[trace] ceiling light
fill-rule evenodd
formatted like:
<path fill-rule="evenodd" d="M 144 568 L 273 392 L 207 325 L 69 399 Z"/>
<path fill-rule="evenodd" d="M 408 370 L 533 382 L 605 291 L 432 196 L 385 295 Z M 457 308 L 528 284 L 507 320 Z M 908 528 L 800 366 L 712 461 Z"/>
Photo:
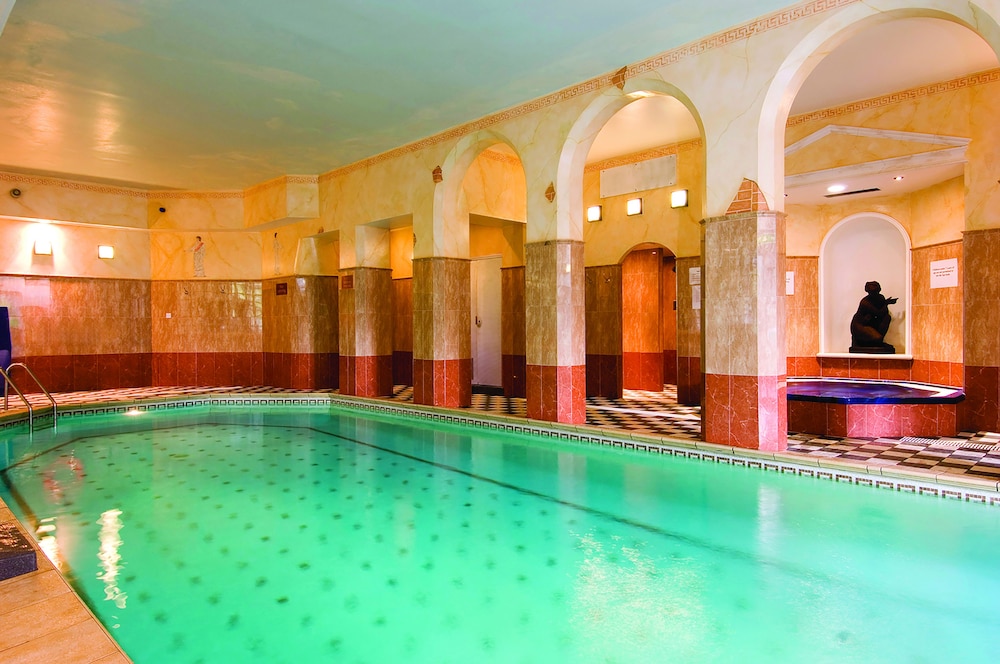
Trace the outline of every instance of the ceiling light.
<path fill-rule="evenodd" d="M 671 192 L 670 198 L 670 204 L 672 208 L 677 208 L 686 207 L 688 204 L 688 190 L 684 189 Z"/>
<path fill-rule="evenodd" d="M 627 216 L 633 216 L 638 215 L 642 213 L 642 198 L 635 198 L 627 200 L 626 205 L 626 212 Z"/>
<path fill-rule="evenodd" d="M 50 240 L 44 239 L 37 239 L 34 243 L 33 251 L 35 255 L 45 255 L 49 256 L 52 255 L 52 244 Z"/>
<path fill-rule="evenodd" d="M 898 175 L 892 178 L 895 181 L 902 181 L 904 178 L 904 176 L 900 175 Z"/>
<path fill-rule="evenodd" d="M 839 193 L 845 191 L 847 188 L 847 186 L 843 184 L 833 184 L 827 187 L 827 193 Z"/>
<path fill-rule="evenodd" d="M 594 205 L 587 208 L 587 222 L 594 222 L 602 220 L 602 205 Z"/>
<path fill-rule="evenodd" d="M 98 245 L 98 257 L 102 259 L 114 259 L 114 247 L 109 245 Z"/>

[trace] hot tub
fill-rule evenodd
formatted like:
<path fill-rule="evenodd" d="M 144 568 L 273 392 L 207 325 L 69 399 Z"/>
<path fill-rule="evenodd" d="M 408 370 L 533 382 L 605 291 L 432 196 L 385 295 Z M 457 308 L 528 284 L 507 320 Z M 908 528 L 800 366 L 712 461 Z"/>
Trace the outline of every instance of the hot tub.
<path fill-rule="evenodd" d="M 841 437 L 853 437 L 954 436 L 957 432 L 957 404 L 965 398 L 963 388 L 915 382 L 823 377 L 789 377 L 787 385 L 789 431 Z"/>

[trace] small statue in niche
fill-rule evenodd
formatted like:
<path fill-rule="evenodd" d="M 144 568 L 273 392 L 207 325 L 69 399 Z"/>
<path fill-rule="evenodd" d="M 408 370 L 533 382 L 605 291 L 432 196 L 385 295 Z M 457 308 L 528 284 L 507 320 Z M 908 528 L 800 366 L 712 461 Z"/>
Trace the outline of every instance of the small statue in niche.
<path fill-rule="evenodd" d="M 870 281 L 865 284 L 866 296 L 862 299 L 850 325 L 852 344 L 849 350 L 853 353 L 864 353 L 895 354 L 895 347 L 884 342 L 884 338 L 888 330 L 891 320 L 888 305 L 897 303 L 898 299 L 894 297 L 886 298 L 881 292 L 881 285 L 876 281 Z"/>

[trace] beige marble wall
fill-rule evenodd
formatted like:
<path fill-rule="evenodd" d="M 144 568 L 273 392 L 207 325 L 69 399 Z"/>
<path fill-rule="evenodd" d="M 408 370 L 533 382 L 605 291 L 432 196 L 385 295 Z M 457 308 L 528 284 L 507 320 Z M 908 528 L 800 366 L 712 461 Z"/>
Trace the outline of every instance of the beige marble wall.
<path fill-rule="evenodd" d="M 962 276 L 964 272 L 962 261 L 962 242 L 953 242 L 944 244 L 912 249 L 912 302 L 911 309 L 914 358 L 940 362 L 959 363 L 963 362 L 963 295 Z M 952 258 L 959 260 L 959 286 L 951 288 L 930 288 L 930 262 Z"/>
<path fill-rule="evenodd" d="M 394 229 L 390 231 L 390 262 L 393 279 L 407 279 L 413 277 L 413 229 L 411 225 L 403 228 Z"/>
<path fill-rule="evenodd" d="M 46 224 L 0 218 L 0 265 L 5 273 L 26 275 L 120 279 L 149 279 L 151 272 L 149 234 L 141 230 L 61 224 Z M 35 240 L 45 240 L 51 243 L 51 256 L 34 255 Z M 98 245 L 111 245 L 116 253 L 113 259 L 98 258 Z"/>
<path fill-rule="evenodd" d="M 524 240 L 525 228 L 523 224 L 506 224 L 502 226 L 490 226 L 474 225 L 470 226 L 470 258 L 500 254 L 503 268 L 524 265 Z"/>
<path fill-rule="evenodd" d="M 785 374 L 784 222 L 782 213 L 746 213 L 707 220 L 705 224 L 705 247 L 703 276 L 705 328 L 705 348 L 703 366 L 706 374 L 750 376 L 777 376 Z"/>
<path fill-rule="evenodd" d="M 700 141 L 693 141 L 682 145 L 655 151 L 649 158 L 672 152 L 677 155 L 677 185 L 632 194 L 600 198 L 600 171 L 602 167 L 610 167 L 630 160 L 622 158 L 609 163 L 597 163 L 585 169 L 583 182 L 584 210 L 591 205 L 602 205 L 602 221 L 584 223 L 583 230 L 586 266 L 619 263 L 632 247 L 645 242 L 653 242 L 669 248 L 675 255 L 696 256 L 700 253 L 700 212 L 703 208 L 704 174 L 704 151 Z M 676 189 L 687 189 L 689 193 L 689 206 L 680 208 L 670 208 L 670 195 Z M 625 213 L 626 200 L 638 196 L 643 199 L 643 214 L 629 217 Z"/>
<path fill-rule="evenodd" d="M 512 153 L 487 150 L 481 152 L 466 172 L 462 184 L 462 188 L 469 214 L 521 222 L 526 221 L 526 191 L 525 176 L 520 160 Z"/>
<path fill-rule="evenodd" d="M 263 336 L 262 284 L 257 281 L 182 280 L 153 281 L 151 286 L 152 334 L 152 350 L 157 353 L 226 352 L 263 352 Z"/>
<path fill-rule="evenodd" d="M 262 335 L 263 351 L 273 353 L 337 353 L 339 348 L 338 289 L 337 277 L 303 277 L 267 279 L 262 283 L 262 304 L 263 322 Z M 278 294 L 278 286 L 283 284 L 287 290 L 285 294 Z"/>
<path fill-rule="evenodd" d="M 786 296 L 787 326 L 786 330 L 787 346 L 787 356 L 792 357 L 814 357 L 819 351 L 819 294 L 818 257 L 812 256 L 786 257 L 786 271 L 794 273 L 794 294 Z"/>
<path fill-rule="evenodd" d="M 150 353 L 153 348 L 151 336 L 151 299 L 149 282 L 137 280 L 58 278 L 12 276 L 0 276 L 0 306 L 8 307 L 9 311 L 14 357 Z"/>
<path fill-rule="evenodd" d="M 621 355 L 623 349 L 622 345 L 623 269 L 621 264 L 587 267 L 585 272 L 586 332 L 586 355 Z"/>
<path fill-rule="evenodd" d="M 997 324 L 997 313 L 1000 309 L 1000 232 L 994 230 L 966 232 L 963 244 L 963 290 L 965 302 L 964 315 L 965 334 L 964 347 L 964 364 L 980 367 L 1000 367 L 1000 328 Z"/>
<path fill-rule="evenodd" d="M 296 219 L 311 219 L 319 217 L 319 192 L 317 176 L 287 175 L 259 184 L 244 191 L 243 223 L 248 228 L 278 221 L 284 221 Z"/>
<path fill-rule="evenodd" d="M 466 359 L 471 357 L 471 342 L 470 319 L 471 312 L 470 265 L 468 260 L 449 258 L 422 258 L 414 260 L 413 295 L 413 351 L 415 360 L 447 360 Z"/>
<path fill-rule="evenodd" d="M 585 287 L 582 242 L 566 241 L 552 241 L 525 245 L 526 264 L 525 287 L 527 339 L 526 352 L 528 365 L 545 366 L 583 366 L 585 362 Z"/>
<path fill-rule="evenodd" d="M 262 279 L 261 242 L 260 233 L 191 231 L 183 233 L 151 233 L 151 266 L 154 280 L 178 280 L 195 278 L 195 250 L 200 236 L 205 246 L 203 262 L 205 279 L 258 280 Z"/>
<path fill-rule="evenodd" d="M 701 357 L 701 315 L 700 300 L 696 305 L 692 298 L 692 288 L 690 282 L 690 269 L 701 267 L 701 257 L 685 257 L 676 259 L 677 277 L 677 346 L 678 356 L 689 357 Z"/>
<path fill-rule="evenodd" d="M 0 197 L 0 214 L 15 217 L 53 221 L 68 221 L 105 226 L 140 228 L 147 228 L 147 191 L 53 178 L 0 172 L 0 186 L 4 195 Z M 8 195 L 11 189 L 21 190 L 19 197 Z"/>
<path fill-rule="evenodd" d="M 877 212 L 895 219 L 909 234 L 912 246 L 922 246 L 960 240 L 965 226 L 964 187 L 962 178 L 954 178 L 939 184 L 910 193 L 844 200 L 819 206 L 787 205 L 787 244 L 789 253 L 799 256 L 818 256 L 824 238 L 834 226 L 847 217 L 860 213 Z"/>

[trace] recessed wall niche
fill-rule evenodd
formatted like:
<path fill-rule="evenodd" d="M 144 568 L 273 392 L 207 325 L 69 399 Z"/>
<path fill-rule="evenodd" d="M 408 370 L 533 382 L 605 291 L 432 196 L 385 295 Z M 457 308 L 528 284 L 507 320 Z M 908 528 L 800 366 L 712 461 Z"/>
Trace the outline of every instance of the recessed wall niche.
<path fill-rule="evenodd" d="M 878 280 L 883 296 L 898 298 L 898 303 L 889 306 L 892 321 L 884 341 L 895 346 L 896 354 L 888 357 L 912 356 L 910 328 L 911 279 L 910 240 L 906 230 L 893 218 L 877 213 L 861 213 L 846 218 L 833 227 L 824 238 L 820 249 L 819 266 L 819 291 L 820 355 L 847 355 L 851 344 L 850 323 L 865 293 L 865 282 Z"/>

